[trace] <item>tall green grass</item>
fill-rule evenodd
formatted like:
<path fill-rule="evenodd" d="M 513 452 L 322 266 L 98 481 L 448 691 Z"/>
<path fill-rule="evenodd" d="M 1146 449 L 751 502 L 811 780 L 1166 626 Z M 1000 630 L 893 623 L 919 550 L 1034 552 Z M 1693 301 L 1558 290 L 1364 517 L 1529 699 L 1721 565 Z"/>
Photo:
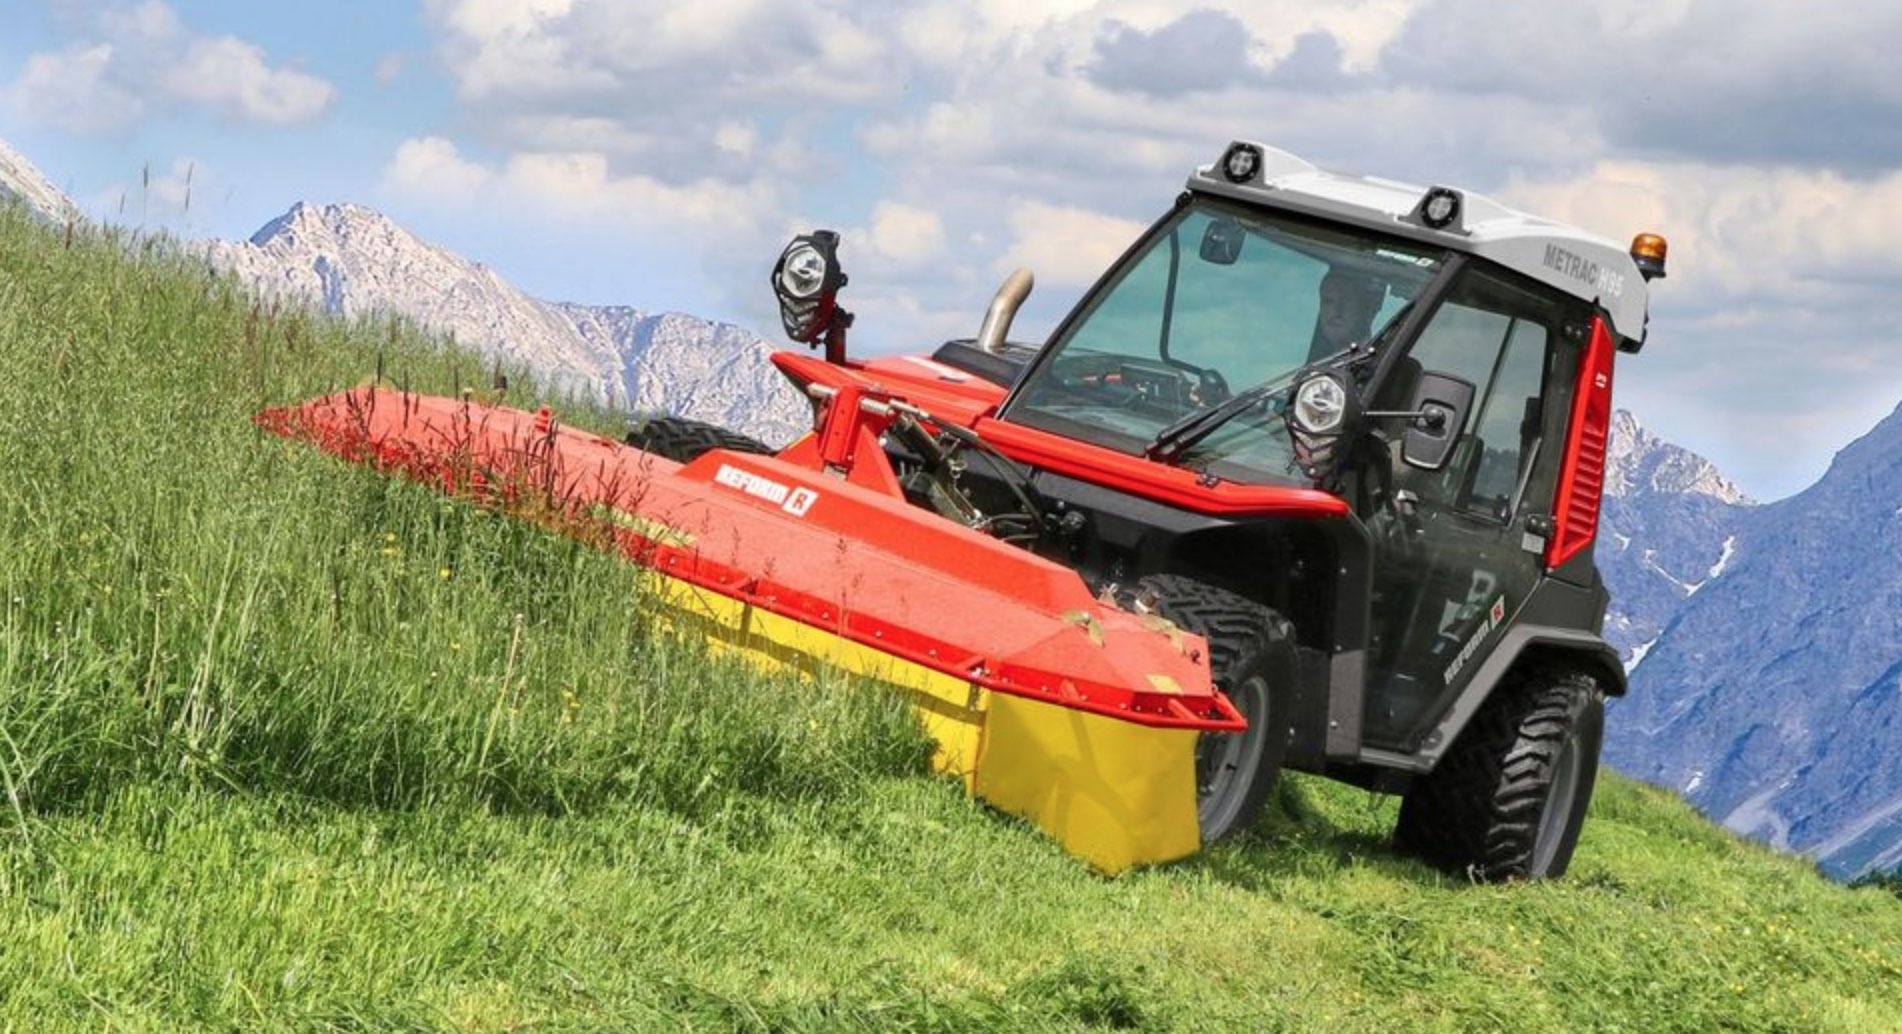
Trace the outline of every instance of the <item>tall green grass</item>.
<path fill-rule="evenodd" d="M 255 410 L 384 374 L 434 392 L 488 380 L 486 366 L 392 320 L 332 321 L 256 303 L 168 243 L 118 234 L 46 232 L 0 210 L 0 1024 L 0 1030 L 1311 1031 L 1315 1032 L 1902 1032 L 1902 901 L 1886 887 L 1835 887 L 1802 863 L 1735 840 L 1661 792 L 1605 778 L 1569 879 L 1535 885 L 1471 886 L 1390 854 L 1393 801 L 1290 777 L 1249 839 L 1114 881 L 1093 876 L 1033 830 L 968 801 L 954 784 L 923 778 L 919 737 L 895 702 L 836 683 L 772 679 L 654 633 L 629 568 L 574 542 L 342 463 L 252 428 Z M 613 421 L 569 406 L 568 419 Z"/>
<path fill-rule="evenodd" d="M 732 793 L 821 794 L 848 788 L 860 773 L 903 770 L 919 757 L 915 737 L 890 701 L 842 692 L 802 692 L 650 633 L 631 568 L 584 546 L 261 433 L 249 420 L 257 410 L 362 381 L 379 370 L 416 388 L 450 394 L 488 371 L 398 320 L 334 321 L 251 299 L 170 241 L 109 233 L 54 236 L 7 217 L 0 241 L 0 532 L 9 547 L 0 554 L 0 772 L 13 824 L 29 829 L 34 814 L 90 806 L 130 784 L 158 781 L 391 808 L 458 802 L 563 813 L 630 796 L 682 809 L 706 809 Z M 514 370 L 514 394 L 533 405 L 533 380 Z"/>

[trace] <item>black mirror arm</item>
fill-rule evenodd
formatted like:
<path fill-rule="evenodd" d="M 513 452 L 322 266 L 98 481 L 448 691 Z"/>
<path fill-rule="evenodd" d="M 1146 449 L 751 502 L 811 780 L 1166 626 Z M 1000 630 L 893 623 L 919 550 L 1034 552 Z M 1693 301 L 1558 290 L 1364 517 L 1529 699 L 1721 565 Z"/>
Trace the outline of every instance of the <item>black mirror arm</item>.
<path fill-rule="evenodd" d="M 1415 420 L 1419 429 L 1437 434 L 1444 431 L 1450 414 L 1444 407 L 1432 406 L 1423 409 L 1396 411 L 1369 411 L 1362 414 L 1365 419 L 1404 419 Z"/>

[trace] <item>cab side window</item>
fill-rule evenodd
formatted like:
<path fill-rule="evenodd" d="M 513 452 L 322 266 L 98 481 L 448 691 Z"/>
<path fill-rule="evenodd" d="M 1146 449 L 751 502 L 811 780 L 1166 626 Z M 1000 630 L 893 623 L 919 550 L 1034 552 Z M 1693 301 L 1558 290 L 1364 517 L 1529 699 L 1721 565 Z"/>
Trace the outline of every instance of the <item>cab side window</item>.
<path fill-rule="evenodd" d="M 1545 415 L 1542 388 L 1557 349 L 1562 313 L 1557 304 L 1494 275 L 1478 270 L 1469 273 L 1435 313 L 1410 354 L 1422 367 L 1471 381 L 1477 390 L 1473 410 L 1467 416 L 1451 458 L 1444 469 L 1434 473 L 1407 468 L 1397 475 L 1403 486 L 1435 506 L 1502 523 L 1510 520 L 1524 493 L 1523 488 L 1543 446 L 1540 434 Z"/>

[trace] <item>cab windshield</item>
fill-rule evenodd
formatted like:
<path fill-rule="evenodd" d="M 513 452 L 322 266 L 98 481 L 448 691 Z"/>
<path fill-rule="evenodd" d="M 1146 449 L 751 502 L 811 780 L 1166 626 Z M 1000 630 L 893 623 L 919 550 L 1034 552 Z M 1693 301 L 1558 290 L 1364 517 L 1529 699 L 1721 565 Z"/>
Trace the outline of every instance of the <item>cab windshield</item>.
<path fill-rule="evenodd" d="M 1164 428 L 1239 393 L 1285 376 L 1298 368 L 1375 340 L 1440 269 L 1443 254 L 1364 231 L 1200 199 L 1172 214 L 1070 321 L 1025 377 L 1003 415 L 1008 419 L 1133 454 L 1141 454 Z M 1279 482 L 1300 481 L 1277 407 L 1271 403 L 1245 411 L 1198 442 L 1175 462 L 1234 480 Z"/>

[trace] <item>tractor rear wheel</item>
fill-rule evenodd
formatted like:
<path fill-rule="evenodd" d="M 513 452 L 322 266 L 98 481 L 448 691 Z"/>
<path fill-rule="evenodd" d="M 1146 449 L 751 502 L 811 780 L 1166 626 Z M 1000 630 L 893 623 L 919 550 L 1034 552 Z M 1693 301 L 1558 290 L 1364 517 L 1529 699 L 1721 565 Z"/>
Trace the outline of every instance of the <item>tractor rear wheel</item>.
<path fill-rule="evenodd" d="M 673 416 L 657 416 L 627 434 L 625 443 L 679 463 L 686 463 L 713 449 L 724 449 L 736 452 L 770 455 L 778 451 L 746 435 L 704 422 Z"/>
<path fill-rule="evenodd" d="M 1244 715 L 1249 726 L 1241 733 L 1205 733 L 1198 738 L 1195 753 L 1198 823 L 1203 843 L 1213 842 L 1246 828 L 1255 818 L 1280 771 L 1287 749 L 1298 659 L 1293 625 L 1274 611 L 1224 589 L 1185 576 L 1161 574 L 1140 578 L 1125 600 L 1207 639 L 1212 679 Z"/>
<path fill-rule="evenodd" d="M 1397 847 L 1449 872 L 1463 872 L 1483 881 L 1563 876 L 1573 855 L 1595 783 L 1604 729 L 1603 697 L 1593 679 L 1573 670 L 1534 668 L 1500 686 L 1431 773 L 1416 782 L 1403 801 L 1395 837 Z"/>

